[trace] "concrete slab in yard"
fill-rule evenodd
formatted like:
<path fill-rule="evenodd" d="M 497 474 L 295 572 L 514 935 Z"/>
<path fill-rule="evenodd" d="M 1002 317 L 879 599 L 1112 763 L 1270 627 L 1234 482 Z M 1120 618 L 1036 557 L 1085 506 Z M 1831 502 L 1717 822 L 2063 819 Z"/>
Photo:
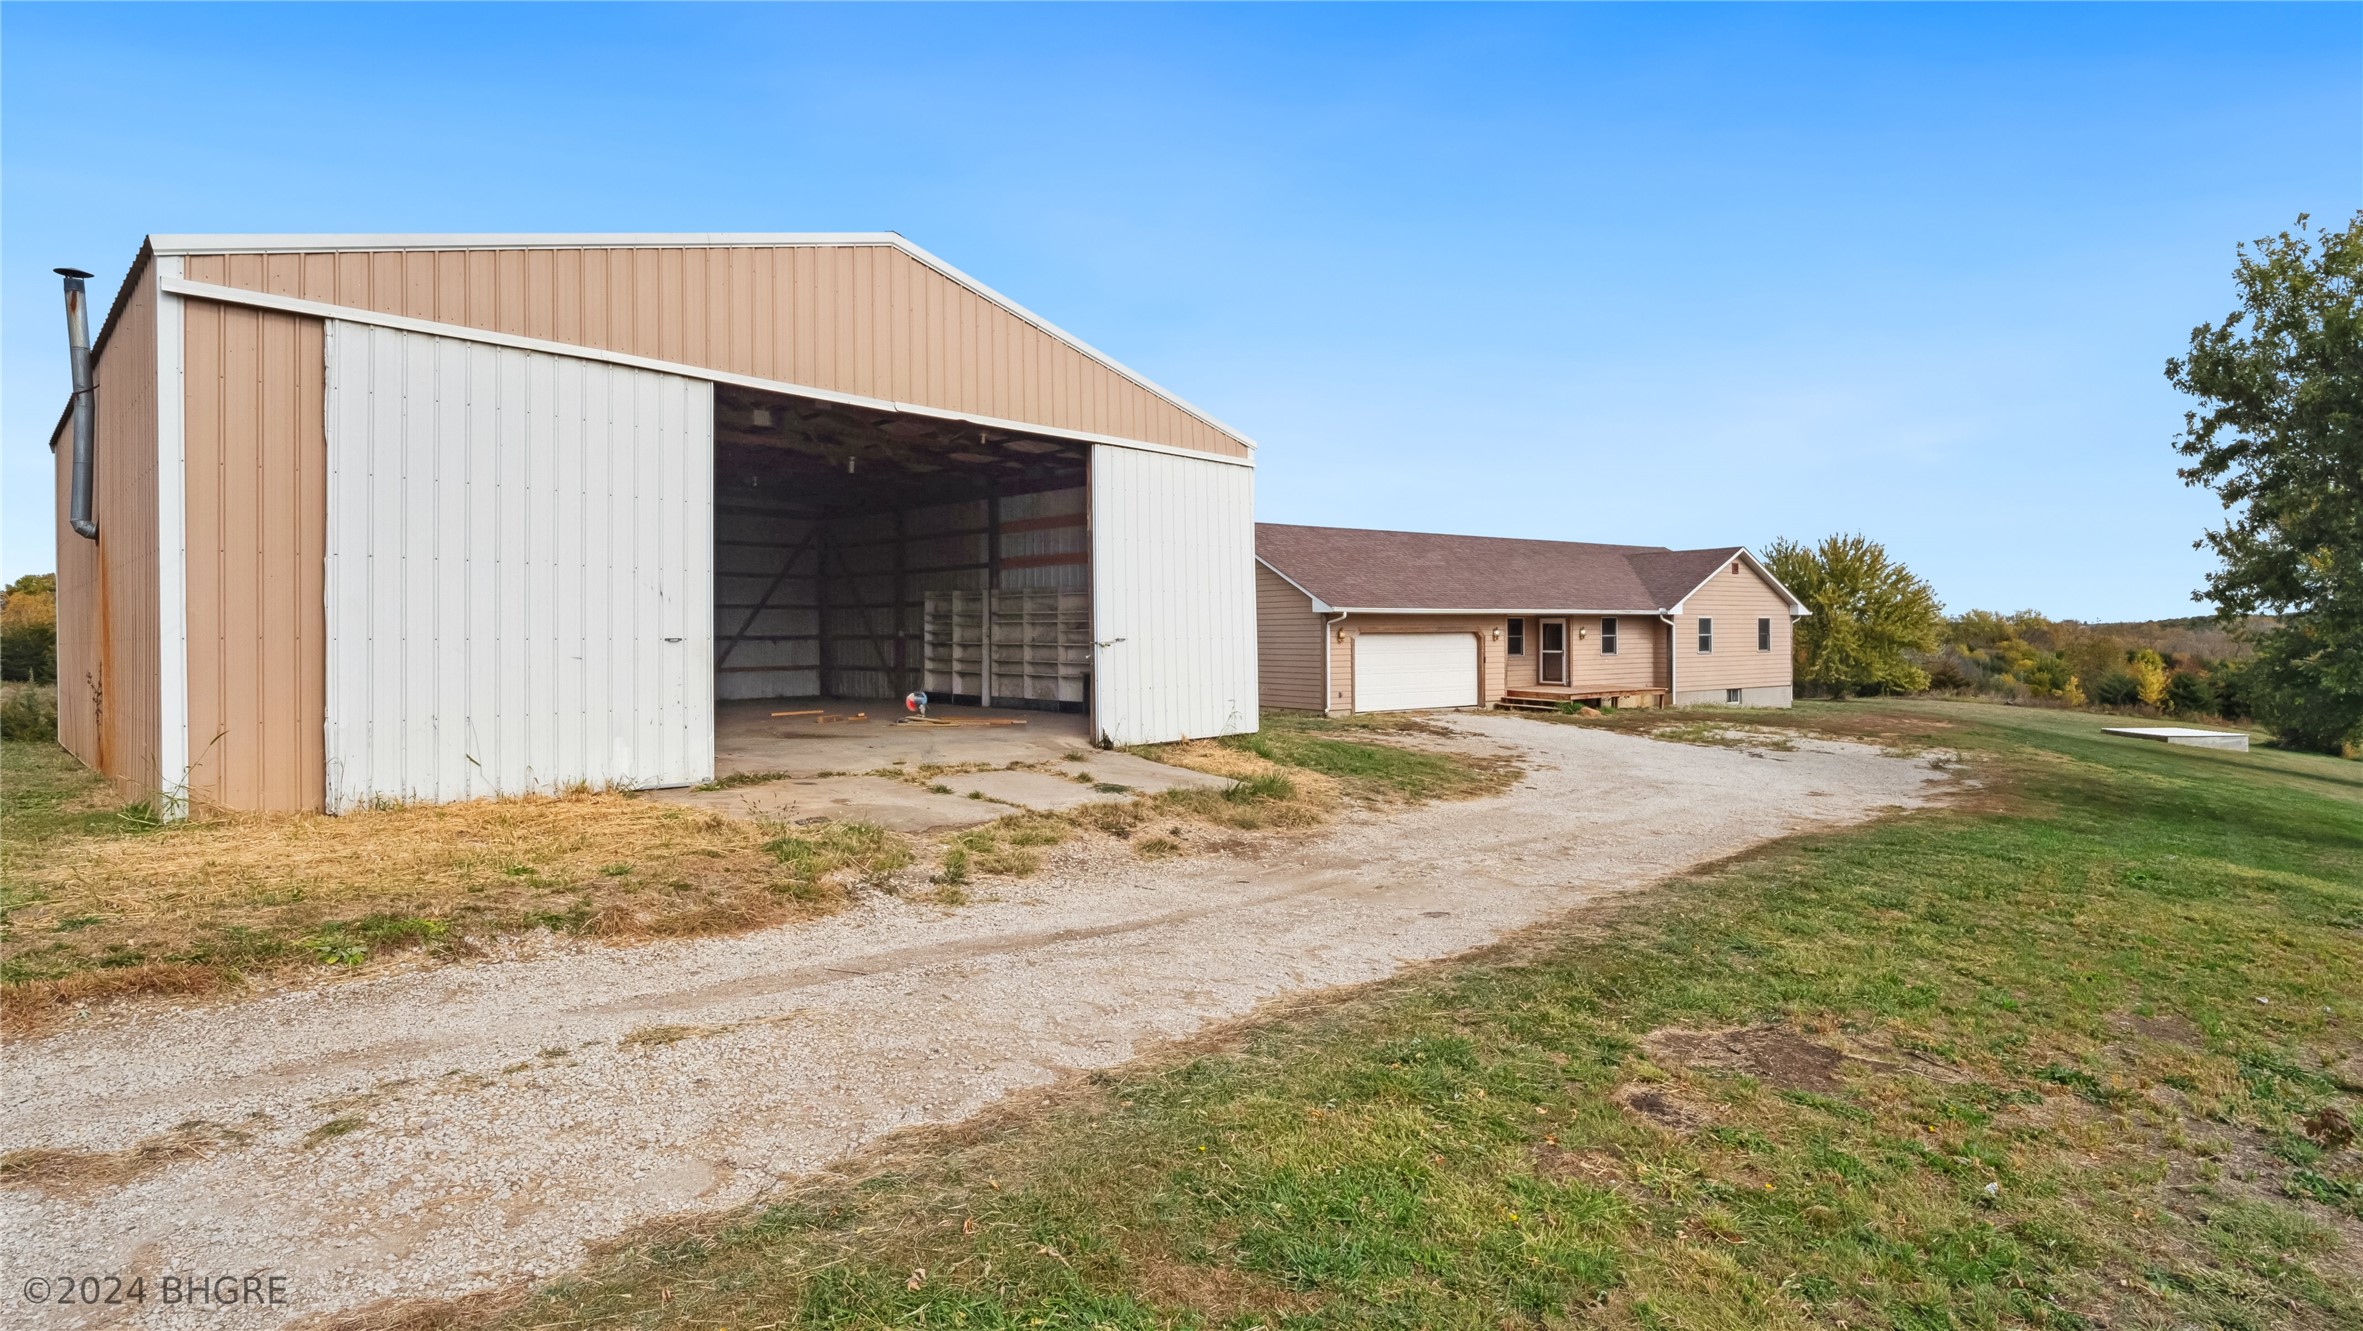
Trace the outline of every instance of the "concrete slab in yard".
<path fill-rule="evenodd" d="M 1069 775 L 1086 774 L 1096 783 L 1122 785 L 1135 792 L 1154 793 L 1176 789 L 1225 789 L 1234 783 L 1227 778 L 1159 763 L 1133 754 L 1109 751 L 1095 751 L 1087 760 L 1056 763 L 1057 770 Z"/>
<path fill-rule="evenodd" d="M 790 779 L 714 791 L 666 790 L 649 792 L 649 798 L 710 810 L 730 816 L 776 820 L 790 823 L 828 819 L 869 822 L 897 831 L 914 833 L 983 823 L 1007 814 L 1007 805 L 932 792 L 911 784 L 879 777 L 847 776 L 798 780 Z"/>
<path fill-rule="evenodd" d="M 939 782 L 964 795 L 976 790 L 988 799 L 1040 810 L 1058 810 L 1092 802 L 1120 800 L 1130 797 L 1123 791 L 1099 791 L 1094 785 L 1040 771 L 1020 770 L 1002 770 L 943 776 Z"/>
<path fill-rule="evenodd" d="M 2241 732 L 2225 732 L 2173 727 L 2129 727 L 2125 728 L 2103 728 L 2106 734 L 2147 740 L 2175 745 L 2213 748 L 2246 752 L 2249 747 L 2249 736 Z"/>

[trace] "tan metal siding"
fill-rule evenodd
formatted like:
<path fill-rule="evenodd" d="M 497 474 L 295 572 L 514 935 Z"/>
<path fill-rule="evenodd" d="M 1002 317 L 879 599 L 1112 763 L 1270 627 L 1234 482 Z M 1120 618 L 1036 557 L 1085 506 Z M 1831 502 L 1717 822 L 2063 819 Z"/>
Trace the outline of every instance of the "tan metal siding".
<path fill-rule="evenodd" d="M 190 794 L 192 803 L 251 810 L 319 810 L 324 797 L 325 643 L 322 582 L 325 541 L 324 325 L 319 320 L 191 299 L 185 304 L 184 377 L 187 539 Z M 253 257 L 257 280 L 293 283 L 300 275 L 281 256 Z"/>
<path fill-rule="evenodd" d="M 1321 706 L 1323 626 L 1310 597 L 1259 563 L 1256 568 L 1258 657 L 1261 703 L 1266 707 L 1318 710 Z"/>
<path fill-rule="evenodd" d="M 1793 681 L 1792 628 L 1788 603 L 1743 560 L 1736 573 L 1728 563 L 1685 600 L 1677 634 L 1679 691 L 1687 697 L 1693 690 L 1789 686 Z M 1705 654 L 1698 652 L 1697 619 L 1713 617 L 1715 651 Z M 1772 650 L 1756 650 L 1757 618 L 1772 618 Z"/>
<path fill-rule="evenodd" d="M 1354 640 L 1363 633 L 1400 632 L 1459 632 L 1476 634 L 1478 641 L 1480 682 L 1480 705 L 1491 706 L 1506 690 L 1504 643 L 1495 630 L 1506 632 L 1506 616 L 1442 615 L 1355 615 L 1336 626 L 1344 630 L 1345 641 L 1339 642 L 1333 630 L 1326 645 L 1331 653 L 1331 697 L 1327 708 L 1333 711 L 1351 710 L 1354 705 L 1353 655 Z M 1535 651 L 1530 620 L 1528 652 Z"/>
<path fill-rule="evenodd" d="M 79 536 L 66 524 L 72 470 L 70 422 L 55 437 L 60 743 L 128 797 L 151 795 L 159 789 L 160 706 L 157 517 L 156 289 L 152 262 L 125 278 L 135 289 L 95 359 L 93 513 L 101 534 L 95 543 Z"/>
<path fill-rule="evenodd" d="M 208 255 L 186 257 L 188 279 L 505 332 L 953 411 L 1236 456 L 1248 454 L 1246 444 L 900 250 L 879 244 L 769 247 L 589 248 Z"/>

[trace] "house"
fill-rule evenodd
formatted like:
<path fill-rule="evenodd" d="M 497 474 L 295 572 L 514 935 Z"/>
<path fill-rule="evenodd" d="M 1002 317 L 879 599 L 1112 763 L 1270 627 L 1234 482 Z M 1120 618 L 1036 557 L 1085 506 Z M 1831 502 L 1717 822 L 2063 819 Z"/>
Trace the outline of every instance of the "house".
<path fill-rule="evenodd" d="M 1263 706 L 1351 713 L 1453 707 L 1552 706 L 1568 700 L 1625 705 L 1714 704 L 1786 707 L 1792 702 L 1792 622 L 1807 611 L 1743 546 L 1698 550 L 1269 524 L 1256 525 L 1258 640 Z"/>
<path fill-rule="evenodd" d="M 591 786 L 694 785 L 713 776 L 716 701 L 795 697 L 894 698 L 916 688 L 986 702 L 1088 712 L 1092 738 L 1121 745 L 1256 730 L 1252 441 L 895 234 L 152 236 L 141 248 L 91 348 L 91 368 L 51 439 L 56 455 L 61 742 L 126 792 L 237 809 L 335 811 L 382 800 L 435 801 Z"/>

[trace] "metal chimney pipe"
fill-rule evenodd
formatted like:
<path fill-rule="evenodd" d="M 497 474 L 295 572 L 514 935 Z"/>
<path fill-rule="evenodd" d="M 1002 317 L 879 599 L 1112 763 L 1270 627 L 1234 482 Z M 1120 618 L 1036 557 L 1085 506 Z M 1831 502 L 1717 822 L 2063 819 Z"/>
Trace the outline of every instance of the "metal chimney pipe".
<path fill-rule="evenodd" d="M 99 533 L 93 514 L 94 421 L 85 281 L 93 275 L 77 269 L 60 268 L 53 270 L 63 277 L 68 326 L 73 394 L 73 431 L 69 523 L 75 533 L 96 541 Z"/>

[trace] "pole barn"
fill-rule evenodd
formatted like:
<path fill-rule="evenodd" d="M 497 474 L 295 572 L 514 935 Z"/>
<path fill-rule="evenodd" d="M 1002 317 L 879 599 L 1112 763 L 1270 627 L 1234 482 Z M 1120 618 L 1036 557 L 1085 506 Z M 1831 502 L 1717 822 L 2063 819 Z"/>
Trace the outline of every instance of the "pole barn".
<path fill-rule="evenodd" d="M 717 707 L 789 698 L 894 699 L 915 688 L 949 700 L 1087 713 L 1092 736 L 1117 746 L 1252 731 L 1257 727 L 1252 442 L 895 234 L 549 236 L 150 236 L 90 349 L 91 376 L 56 431 L 61 743 L 83 761 L 162 809 L 327 810 L 562 790 L 695 784 L 713 777 Z M 67 447 L 78 411 L 92 435 L 83 462 Z"/>

